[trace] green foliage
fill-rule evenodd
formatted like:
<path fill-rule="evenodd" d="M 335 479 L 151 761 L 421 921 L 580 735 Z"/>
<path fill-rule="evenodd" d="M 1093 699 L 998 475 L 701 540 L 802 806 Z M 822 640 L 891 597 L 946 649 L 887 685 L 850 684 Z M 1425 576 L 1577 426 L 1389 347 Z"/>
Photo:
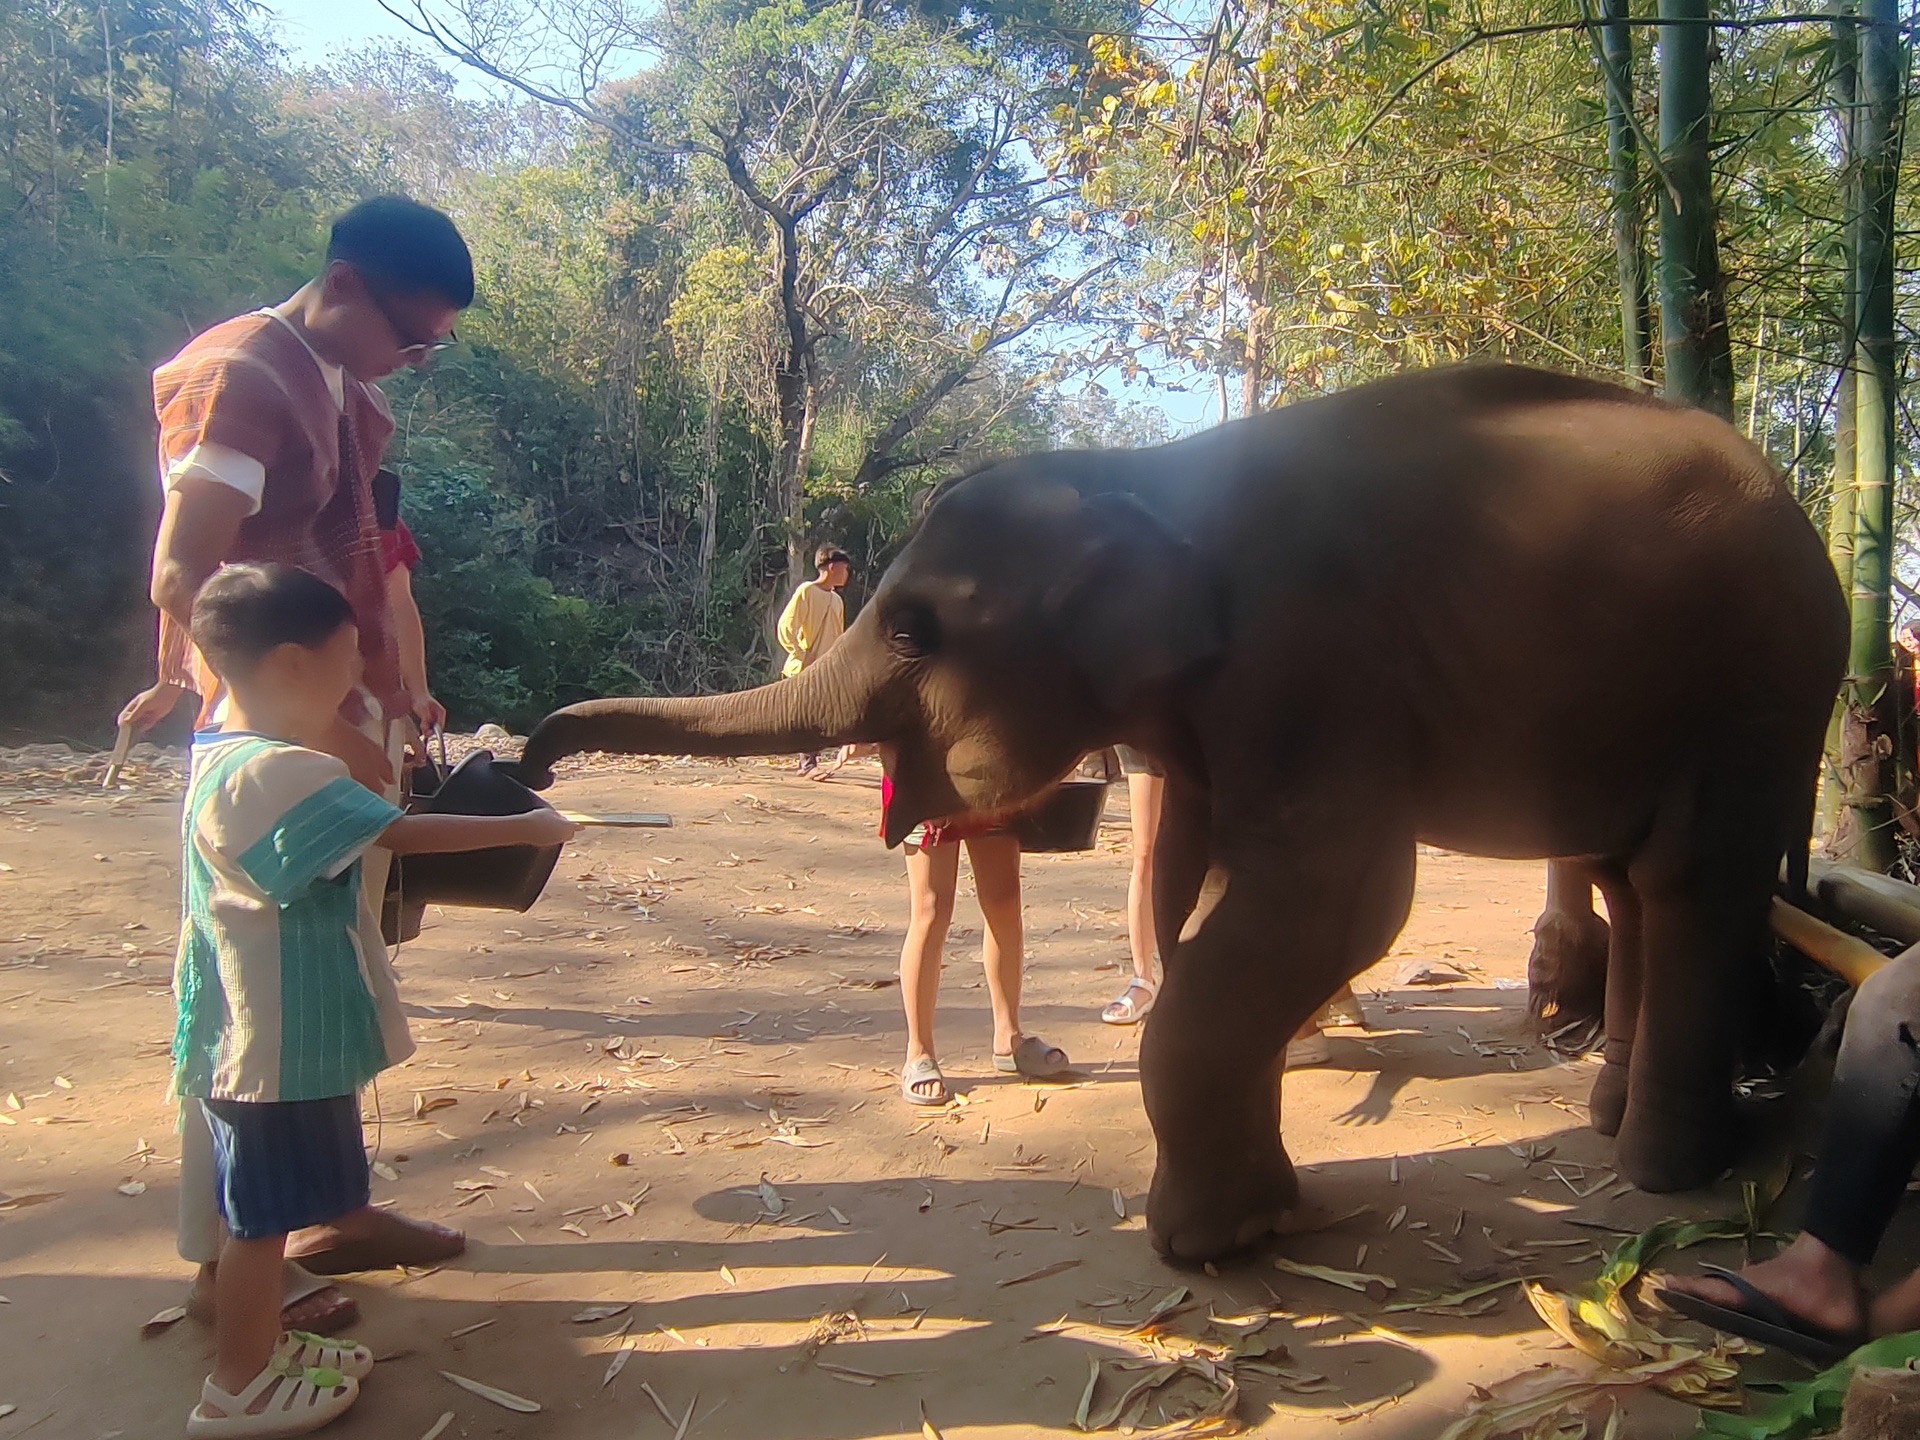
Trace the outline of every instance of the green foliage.
<path fill-rule="evenodd" d="M 1694 1434 L 1716 1440 L 1800 1440 L 1832 1433 L 1840 1423 L 1844 1397 L 1854 1371 L 1861 1368 L 1907 1368 L 1920 1358 L 1920 1332 L 1882 1337 L 1865 1344 L 1842 1361 L 1807 1380 L 1785 1386 L 1785 1396 L 1753 1415 L 1734 1415 L 1702 1409 L 1699 1413 L 1699 1427 Z"/>

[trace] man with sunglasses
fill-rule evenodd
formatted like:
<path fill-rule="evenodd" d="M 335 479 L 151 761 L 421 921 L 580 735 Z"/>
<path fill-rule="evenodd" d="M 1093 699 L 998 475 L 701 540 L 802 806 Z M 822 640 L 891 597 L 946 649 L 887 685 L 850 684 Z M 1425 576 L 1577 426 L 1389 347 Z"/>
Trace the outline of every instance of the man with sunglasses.
<path fill-rule="evenodd" d="M 327 745 L 367 787 L 393 797 L 403 748 L 418 739 L 411 720 L 430 697 L 410 694 L 396 640 L 373 485 L 395 424 L 376 382 L 406 367 L 422 366 L 454 340 L 454 320 L 475 298 L 471 255 L 451 218 L 399 195 L 364 200 L 334 222 L 322 273 L 283 303 L 223 322 L 198 336 L 153 374 L 164 504 L 152 565 L 151 596 L 160 613 L 157 683 L 130 702 L 119 719 L 137 731 L 149 730 L 190 690 L 201 698 L 199 729 L 217 719 L 225 701 L 220 684 L 187 638 L 192 604 L 202 584 L 224 563 L 273 561 L 299 566 L 340 589 L 352 606 L 364 667 L 363 687 L 343 706 Z M 331 1226 L 294 1236 L 287 1256 L 322 1274 L 439 1262 L 465 1248 L 460 1232 L 369 1208 Z M 213 1262 L 221 1243 L 209 1138 L 188 1107 L 183 1128 L 180 1253 L 201 1266 L 193 1301 L 210 1310 Z M 353 1301 L 302 1271 L 290 1270 L 285 1318 L 290 1328 L 333 1331 L 353 1320 Z M 385 873 L 366 876 L 365 894 L 379 898 Z"/>

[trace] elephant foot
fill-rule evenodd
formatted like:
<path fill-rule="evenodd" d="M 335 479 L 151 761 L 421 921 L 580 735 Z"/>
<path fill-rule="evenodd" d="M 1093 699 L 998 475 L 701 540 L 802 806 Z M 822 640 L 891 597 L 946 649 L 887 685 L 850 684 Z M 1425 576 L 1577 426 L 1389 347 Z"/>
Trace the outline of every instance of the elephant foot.
<path fill-rule="evenodd" d="M 1170 1164 L 1164 1156 L 1158 1165 L 1148 1197 L 1147 1214 L 1149 1236 L 1157 1251 L 1172 1263 L 1193 1265 L 1221 1259 L 1251 1247 L 1272 1234 L 1284 1233 L 1299 1198 L 1299 1181 L 1276 1137 L 1271 1154 L 1226 1171 L 1214 1163 L 1205 1168 Z"/>
<path fill-rule="evenodd" d="M 1719 1102 L 1703 1108 L 1695 1096 L 1690 1103 L 1661 1104 L 1659 1096 L 1634 1095 L 1616 1138 L 1616 1163 L 1621 1174 L 1641 1190 L 1650 1193 L 1668 1193 L 1695 1189 L 1711 1184 L 1725 1171 L 1734 1151 L 1735 1118 L 1729 1091 Z"/>
<path fill-rule="evenodd" d="M 1630 1046 L 1618 1041 L 1608 1041 L 1605 1062 L 1591 1089 L 1588 1101 L 1591 1128 L 1602 1136 L 1615 1137 L 1620 1133 L 1628 1105 L 1629 1086 Z"/>
<path fill-rule="evenodd" d="M 1555 1030 L 1601 1019 L 1604 1011 L 1610 939 L 1609 923 L 1593 912 L 1547 912 L 1536 921 L 1528 969 L 1530 1012 L 1542 1028 Z"/>

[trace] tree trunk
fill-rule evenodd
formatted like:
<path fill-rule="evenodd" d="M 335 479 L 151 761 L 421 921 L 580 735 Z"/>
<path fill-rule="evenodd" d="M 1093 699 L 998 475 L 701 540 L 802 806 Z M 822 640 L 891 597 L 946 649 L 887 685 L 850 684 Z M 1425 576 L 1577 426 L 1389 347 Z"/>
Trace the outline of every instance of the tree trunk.
<path fill-rule="evenodd" d="M 1659 135 L 1662 167 L 1667 183 L 1662 185 L 1659 202 L 1662 339 L 1667 395 L 1733 420 L 1733 377 L 1724 314 L 1710 158 L 1711 102 L 1707 0 L 1659 0 L 1659 18 L 1676 22 L 1659 27 L 1658 48 L 1660 102 Z"/>
<path fill-rule="evenodd" d="M 1891 595 L 1895 445 L 1895 308 L 1894 275 L 1895 202 L 1901 146 L 1900 109 L 1907 73 L 1907 51 L 1900 35 L 1896 0 L 1865 0 L 1862 11 L 1855 135 L 1859 175 L 1855 265 L 1857 346 L 1854 535 L 1851 595 L 1852 629 L 1841 767 L 1847 813 L 1840 830 L 1846 853 L 1864 867 L 1885 871 L 1895 859 L 1892 802 L 1897 728 L 1893 703 L 1894 670 L 1891 653 Z"/>
<path fill-rule="evenodd" d="M 1650 307 L 1645 260 L 1643 211 L 1639 185 L 1638 143 L 1633 123 L 1632 30 L 1624 21 L 1629 17 L 1629 0 L 1604 0 L 1603 12 L 1609 22 L 1602 28 L 1600 50 L 1605 95 L 1610 169 L 1610 203 L 1621 306 L 1623 368 L 1628 376 L 1642 385 L 1650 383 Z"/>

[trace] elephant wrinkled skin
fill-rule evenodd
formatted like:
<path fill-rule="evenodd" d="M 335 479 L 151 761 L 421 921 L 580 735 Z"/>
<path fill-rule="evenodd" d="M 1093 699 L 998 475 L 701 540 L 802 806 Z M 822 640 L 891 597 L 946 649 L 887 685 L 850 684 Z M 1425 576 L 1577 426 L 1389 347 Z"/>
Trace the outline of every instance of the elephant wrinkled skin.
<path fill-rule="evenodd" d="M 1285 1040 L 1339 985 L 1383 955 L 1407 917 L 1417 840 L 1472 854 L 1572 860 L 1603 889 L 1611 919 L 1606 996 L 1607 1063 L 1594 1097 L 1595 1126 L 1616 1135 L 1621 1171 L 1649 1191 L 1692 1187 L 1715 1176 L 1728 1155 L 1734 1035 L 1757 986 L 1768 899 L 1783 854 L 1804 854 L 1822 737 L 1847 650 L 1845 608 L 1818 537 L 1760 453 L 1719 419 L 1600 383 L 1513 366 L 1420 372 L 1293 405 L 1150 450 L 1036 455 L 987 468 L 945 488 L 842 642 L 801 677 L 734 696 L 692 700 L 601 700 L 556 711 L 530 737 L 524 768 L 539 783 L 558 757 L 584 750 L 721 755 L 804 751 L 846 741 L 887 741 L 896 777 L 888 843 L 924 819 L 1014 810 L 1046 791 L 1090 748 L 1123 741 L 1157 758 L 1169 773 L 1155 902 L 1161 935 L 1179 934 L 1142 1048 L 1143 1093 L 1159 1152 L 1147 1213 L 1155 1244 L 1187 1261 L 1217 1257 L 1274 1230 L 1298 1192 L 1274 1119 Z"/>

